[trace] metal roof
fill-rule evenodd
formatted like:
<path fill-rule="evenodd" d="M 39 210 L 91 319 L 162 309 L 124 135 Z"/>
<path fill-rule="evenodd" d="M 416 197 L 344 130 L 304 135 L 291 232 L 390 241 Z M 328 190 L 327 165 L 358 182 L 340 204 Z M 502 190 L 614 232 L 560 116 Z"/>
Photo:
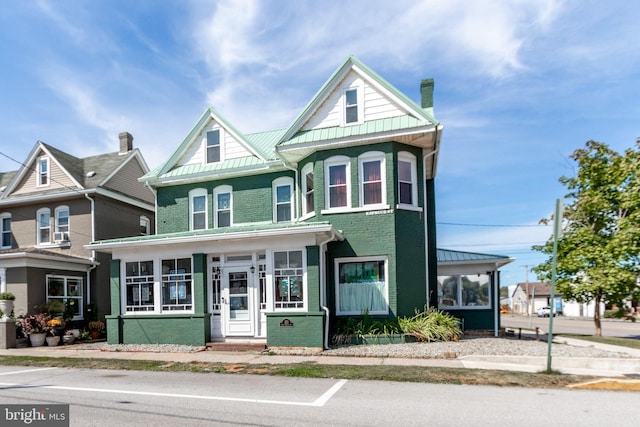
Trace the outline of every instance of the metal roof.
<path fill-rule="evenodd" d="M 438 264 L 443 264 L 447 263 L 451 264 L 460 263 L 498 263 L 500 266 L 505 265 L 513 261 L 509 256 L 479 253 L 459 251 L 443 249 L 437 249 L 437 260 Z"/>

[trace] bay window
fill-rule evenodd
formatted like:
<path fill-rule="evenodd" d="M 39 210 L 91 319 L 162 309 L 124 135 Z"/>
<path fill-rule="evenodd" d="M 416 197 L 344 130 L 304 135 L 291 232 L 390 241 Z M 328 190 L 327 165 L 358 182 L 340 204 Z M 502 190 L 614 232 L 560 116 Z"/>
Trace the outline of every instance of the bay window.
<path fill-rule="evenodd" d="M 343 156 L 335 156 L 325 160 L 325 178 L 326 192 L 325 209 L 331 209 L 350 208 L 351 204 L 350 173 L 350 158 Z"/>
<path fill-rule="evenodd" d="M 81 320 L 83 315 L 82 300 L 83 279 L 81 277 L 46 275 L 47 287 L 47 303 L 54 301 L 58 301 L 64 304 L 67 310 L 71 312 L 72 316 L 72 320 Z"/>
<path fill-rule="evenodd" d="M 368 152 L 359 156 L 358 160 L 359 170 L 360 206 L 382 205 L 386 204 L 385 162 L 384 152 Z"/>
<path fill-rule="evenodd" d="M 336 306 L 337 315 L 356 315 L 366 313 L 375 315 L 380 314 L 389 314 L 388 299 L 388 262 L 386 257 L 364 257 L 360 258 L 340 258 L 335 260 Z"/>

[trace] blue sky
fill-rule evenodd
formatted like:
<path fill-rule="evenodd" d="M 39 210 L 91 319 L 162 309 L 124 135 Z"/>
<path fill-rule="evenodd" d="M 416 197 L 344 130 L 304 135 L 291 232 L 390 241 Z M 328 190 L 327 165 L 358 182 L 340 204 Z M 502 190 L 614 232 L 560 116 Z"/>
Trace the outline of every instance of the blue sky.
<path fill-rule="evenodd" d="M 542 0 L 492 1 L 435 0 L 355 1 L 79 1 L 15 1 L 0 8 L 0 152 L 22 162 L 38 139 L 79 157 L 117 150 L 117 133 L 128 130 L 152 169 L 170 155 L 210 104 L 244 133 L 287 127 L 335 69 L 352 53 L 418 103 L 420 82 L 424 78 L 435 78 L 435 114 L 444 126 L 436 183 L 437 197 L 438 247 L 507 255 L 517 260 L 503 268 L 502 285 L 525 281 L 527 269 L 544 259 L 529 248 L 548 239 L 551 229 L 536 224 L 551 213 L 556 199 L 566 194 L 557 178 L 575 173 L 569 155 L 590 139 L 601 141 L 620 151 L 631 147 L 640 135 L 640 24 L 640 3 L 619 0 L 606 2 Z M 16 170 L 20 165 L 0 155 L 0 171 Z"/>

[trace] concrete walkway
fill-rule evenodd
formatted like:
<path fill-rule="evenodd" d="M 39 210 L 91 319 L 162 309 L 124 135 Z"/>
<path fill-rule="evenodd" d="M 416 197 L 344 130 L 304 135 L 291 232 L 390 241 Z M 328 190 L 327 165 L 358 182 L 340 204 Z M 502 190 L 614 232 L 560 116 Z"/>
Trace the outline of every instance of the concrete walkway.
<path fill-rule="evenodd" d="M 357 365 L 372 366 L 377 365 L 435 367 L 481 369 L 529 372 L 539 372 L 546 369 L 547 357 L 513 356 L 466 356 L 454 359 L 431 359 L 415 358 L 324 356 L 319 354 L 300 356 L 270 355 L 265 353 L 209 351 L 193 352 L 140 352 L 104 351 L 93 349 L 83 349 L 79 346 L 67 346 L 49 347 L 46 346 L 0 350 L 0 356 L 28 356 L 136 360 L 156 360 L 170 362 L 192 362 L 234 364 L 271 364 L 314 363 L 330 365 Z M 640 379 L 640 350 L 600 344 L 569 338 L 560 337 L 553 340 L 560 343 L 579 346 L 591 346 L 605 350 L 629 354 L 629 358 L 584 358 L 552 357 L 552 369 L 569 374 L 588 375 L 606 377 L 623 377 Z"/>

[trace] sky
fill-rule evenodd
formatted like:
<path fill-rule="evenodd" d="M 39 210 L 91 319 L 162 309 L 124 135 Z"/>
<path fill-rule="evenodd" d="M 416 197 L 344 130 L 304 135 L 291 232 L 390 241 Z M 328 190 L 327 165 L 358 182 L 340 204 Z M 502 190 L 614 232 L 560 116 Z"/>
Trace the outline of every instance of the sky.
<path fill-rule="evenodd" d="M 567 193 L 558 178 L 576 173 L 570 154 L 590 140 L 602 141 L 618 152 L 632 147 L 640 135 L 640 3 L 621 0 L 595 1 L 529 0 L 428 0 L 274 1 L 228 0 L 222 1 L 152 0 L 36 1 L 6 3 L 0 10 L 0 171 L 18 170 L 38 139 L 79 158 L 118 150 L 118 132 L 129 131 L 151 169 L 168 158 L 210 105 L 239 130 L 248 133 L 288 127 L 337 67 L 353 54 L 418 104 L 420 79 L 435 78 L 434 113 L 444 127 L 437 166 L 436 187 L 437 244 L 440 248 L 511 256 L 516 260 L 501 269 L 502 286 L 538 279 L 530 269 L 546 258 L 530 248 L 551 238 L 551 228 L 538 223 L 553 212 L 555 201 Z"/>

